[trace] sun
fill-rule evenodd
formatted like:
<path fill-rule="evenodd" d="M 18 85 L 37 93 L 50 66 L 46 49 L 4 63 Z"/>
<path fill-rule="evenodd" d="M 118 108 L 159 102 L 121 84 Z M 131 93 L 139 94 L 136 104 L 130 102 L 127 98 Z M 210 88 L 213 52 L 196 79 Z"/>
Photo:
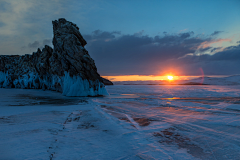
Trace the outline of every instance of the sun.
<path fill-rule="evenodd" d="M 168 76 L 168 80 L 173 80 L 173 76 Z"/>

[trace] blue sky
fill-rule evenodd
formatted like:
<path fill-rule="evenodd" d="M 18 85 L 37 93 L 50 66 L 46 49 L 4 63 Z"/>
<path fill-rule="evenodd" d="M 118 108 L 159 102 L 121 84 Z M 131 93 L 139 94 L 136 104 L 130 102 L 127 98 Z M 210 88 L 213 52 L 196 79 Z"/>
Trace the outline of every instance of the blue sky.
<path fill-rule="evenodd" d="M 52 32 L 52 26 L 51 21 L 62 17 L 77 24 L 82 34 L 89 44 L 85 45 L 95 62 L 101 75 L 122 75 L 126 74 L 153 75 L 160 75 L 166 72 L 176 72 L 180 75 L 197 75 L 199 68 L 202 68 L 206 74 L 222 75 L 227 74 L 240 74 L 240 51 L 240 17 L 240 0 L 213 0 L 209 1 L 205 0 L 145 0 L 123 0 L 119 1 L 105 0 L 44 0 L 40 1 L 36 0 L 0 0 L 0 54 L 29 54 L 46 44 L 51 46 Z"/>
<path fill-rule="evenodd" d="M 237 27 L 233 27 L 240 25 L 239 17 L 240 13 L 240 1 L 189 1 L 185 0 L 153 1 L 148 0 L 130 1 L 122 1 L 114 1 L 107 3 L 98 3 L 100 4 L 96 9 L 92 9 L 92 13 L 88 15 L 89 17 L 89 23 L 98 25 L 98 28 L 92 25 L 92 30 L 99 29 L 102 30 L 112 31 L 113 29 L 122 31 L 124 33 L 130 34 L 142 30 L 146 31 L 146 34 L 153 35 L 166 31 L 169 32 L 179 32 L 185 30 L 196 31 L 194 32 L 201 33 L 210 34 L 216 30 L 232 30 L 237 31 Z"/>

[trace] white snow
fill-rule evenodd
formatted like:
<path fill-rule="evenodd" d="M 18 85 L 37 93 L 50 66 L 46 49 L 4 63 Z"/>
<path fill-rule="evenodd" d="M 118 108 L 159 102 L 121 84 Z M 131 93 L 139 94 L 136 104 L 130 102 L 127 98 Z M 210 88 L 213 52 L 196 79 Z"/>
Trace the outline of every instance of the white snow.
<path fill-rule="evenodd" d="M 116 85 L 105 87 L 111 96 L 99 97 L 66 97 L 57 92 L 49 91 L 22 89 L 0 89 L 0 159 L 54 159 L 58 160 L 73 159 L 131 159 L 135 160 L 146 159 L 172 159 L 176 160 L 189 159 L 238 159 L 240 155 L 240 85 L 197 85 L 193 86 L 185 85 Z M 68 82 L 77 82 L 77 76 L 76 79 L 68 79 Z"/>

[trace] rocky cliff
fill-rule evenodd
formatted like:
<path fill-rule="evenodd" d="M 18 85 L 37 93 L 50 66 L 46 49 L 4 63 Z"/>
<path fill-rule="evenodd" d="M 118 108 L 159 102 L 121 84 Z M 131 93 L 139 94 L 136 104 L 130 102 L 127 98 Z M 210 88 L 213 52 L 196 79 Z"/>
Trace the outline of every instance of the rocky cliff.
<path fill-rule="evenodd" d="M 9 88 L 26 88 L 55 90 L 63 93 L 63 95 L 70 96 L 91 96 L 106 95 L 108 94 L 104 86 L 104 80 L 98 73 L 94 61 L 90 56 L 84 47 L 87 43 L 82 36 L 77 25 L 62 18 L 52 22 L 53 26 L 53 32 L 54 36 L 52 41 L 54 48 L 46 45 L 42 50 L 39 49 L 31 55 L 25 55 L 21 56 L 17 55 L 13 55 L 9 56 L 5 55 L 0 55 L 0 87 Z"/>

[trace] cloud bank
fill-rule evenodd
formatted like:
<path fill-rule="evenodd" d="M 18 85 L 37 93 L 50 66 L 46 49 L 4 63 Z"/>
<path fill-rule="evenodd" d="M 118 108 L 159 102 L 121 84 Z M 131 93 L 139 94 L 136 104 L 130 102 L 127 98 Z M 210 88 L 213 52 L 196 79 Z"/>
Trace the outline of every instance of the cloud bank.
<path fill-rule="evenodd" d="M 46 39 L 51 39 L 52 35 L 52 26 L 51 21 L 62 17 L 68 18 L 70 20 L 72 16 L 74 10 L 73 5 L 81 7 L 81 2 L 74 1 L 70 2 L 69 0 L 33 0 L 0 0 L 0 47 L 1 49 L 0 54 L 28 54 L 34 52 L 39 47 L 45 44 L 50 44 L 47 41 L 43 42 Z M 81 19 L 80 14 L 77 18 Z"/>
<path fill-rule="evenodd" d="M 239 74 L 240 63 L 240 45 L 238 45 L 227 47 L 213 47 L 224 42 L 232 42 L 229 38 L 224 39 L 218 38 L 213 38 L 213 35 L 219 34 L 221 32 L 217 31 L 208 36 L 199 35 L 195 35 L 194 32 L 188 32 L 176 34 L 169 34 L 165 32 L 163 34 L 152 37 L 144 35 L 142 31 L 131 35 L 126 35 L 116 31 L 110 32 L 97 30 L 88 35 L 84 35 L 84 37 L 88 43 L 86 47 L 89 52 L 95 61 L 101 74 L 106 75 L 123 75 L 127 74 L 130 75 L 134 74 L 145 75 L 159 75 L 172 72 L 173 74 L 182 75 L 201 75 L 201 68 L 207 74 L 223 75 L 228 74 Z"/>

